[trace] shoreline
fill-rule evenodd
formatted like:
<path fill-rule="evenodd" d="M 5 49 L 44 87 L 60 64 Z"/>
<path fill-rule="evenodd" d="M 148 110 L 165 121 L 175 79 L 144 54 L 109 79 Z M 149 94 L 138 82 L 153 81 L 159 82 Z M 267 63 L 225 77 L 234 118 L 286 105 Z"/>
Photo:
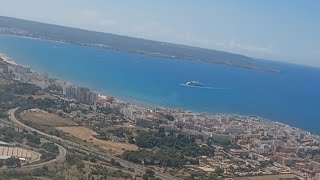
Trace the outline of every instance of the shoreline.
<path fill-rule="evenodd" d="M 121 103 L 123 103 L 140 107 L 150 109 L 154 108 L 171 109 L 180 109 L 182 108 L 166 107 L 162 105 L 153 104 L 153 103 L 147 101 L 134 99 L 133 97 L 122 97 L 115 95 L 113 95 L 109 92 L 103 92 L 103 90 L 97 90 L 92 88 L 86 84 L 84 83 L 77 82 L 70 80 L 66 80 L 63 78 L 56 77 L 55 75 L 50 74 L 48 79 L 53 79 L 58 80 L 63 82 L 81 87 L 84 87 L 89 89 L 93 92 L 97 93 L 99 97 L 103 98 L 107 97 L 111 97 L 115 99 L 117 101 Z M 0 61 L 2 61 L 7 64 L 13 66 L 18 66 L 29 67 L 32 72 L 36 72 L 47 73 L 47 72 L 38 71 L 33 69 L 27 65 L 21 64 L 16 63 L 11 57 L 6 54 L 0 52 Z M 191 112 L 191 110 L 188 110 L 184 109 L 184 111 Z M 207 112 L 198 112 L 202 114 Z M 44 39 L 39 39 L 42 40 Z"/>
<path fill-rule="evenodd" d="M 312 135 L 319 136 L 318 134 L 309 131 L 304 129 L 287 124 L 283 122 L 269 119 L 258 115 L 252 114 L 248 114 L 226 113 L 220 113 L 218 112 L 214 113 L 202 112 L 184 109 L 185 108 L 171 107 L 158 105 L 153 103 L 141 100 L 141 101 L 131 98 L 120 97 L 112 94 L 99 91 L 96 90 L 91 88 L 84 84 L 71 82 L 72 81 L 67 81 L 60 78 L 52 77 L 54 76 L 49 75 L 49 79 L 53 79 L 57 80 L 74 85 L 82 87 L 85 87 L 89 89 L 93 92 L 97 93 L 99 98 L 114 98 L 117 102 L 128 105 L 134 106 L 139 108 L 150 109 L 160 108 L 161 109 L 168 110 L 181 111 L 194 114 L 205 115 L 209 117 L 211 116 L 220 115 L 234 116 L 245 117 L 256 117 L 260 119 L 260 121 L 266 121 L 264 122 L 274 123 L 289 127 L 295 129 L 296 129 L 302 132 L 308 133 Z M 3 62 L 9 64 L 7 65 L 18 66 L 29 67 L 29 66 L 21 64 L 19 64 L 15 62 L 5 54 L 4 54 L 0 52 L 0 61 L 2 60 Z M 30 68 L 32 72 L 40 72 L 35 70 L 34 70 Z"/>
<path fill-rule="evenodd" d="M 15 62 L 5 54 L 1 53 L 0 54 L 0 59 L 4 62 L 11 65 L 16 65 L 14 66 L 18 65 L 20 65 Z"/>
<path fill-rule="evenodd" d="M 143 51 L 132 51 L 124 49 L 98 44 L 86 43 L 77 43 L 69 42 L 61 40 L 56 40 L 49 38 L 43 38 L 39 37 L 22 35 L 18 34 L 6 33 L 1 33 L 0 31 L 0 35 L 16 36 L 17 37 L 30 39 L 46 41 L 60 43 L 64 44 L 68 44 L 98 48 L 106 50 L 122 52 L 137 54 L 148 56 L 158 57 L 170 59 L 177 59 L 189 61 L 195 61 L 195 62 L 199 61 L 205 63 L 210 63 L 219 65 L 223 65 L 236 68 L 239 68 L 251 70 L 262 71 L 274 73 L 281 73 L 281 70 L 277 69 L 273 67 L 263 65 L 256 62 L 255 63 L 255 59 L 250 57 L 252 59 L 243 64 L 237 64 L 228 62 L 207 60 L 203 59 L 189 58 L 185 57 L 178 57 L 165 54 L 147 52 Z"/>

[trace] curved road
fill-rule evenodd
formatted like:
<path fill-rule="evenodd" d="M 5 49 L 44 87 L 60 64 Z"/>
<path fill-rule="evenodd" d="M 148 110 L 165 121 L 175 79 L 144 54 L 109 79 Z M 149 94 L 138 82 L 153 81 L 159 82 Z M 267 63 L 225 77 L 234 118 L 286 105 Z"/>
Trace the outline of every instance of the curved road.
<path fill-rule="evenodd" d="M 53 163 L 63 161 L 66 155 L 67 150 L 63 147 L 61 145 L 54 143 L 58 146 L 59 150 L 59 154 L 55 159 L 41 163 L 24 166 L 21 167 L 21 169 L 15 169 L 18 170 L 31 170 L 43 167 L 43 166 L 53 164 Z M 32 131 L 36 131 L 39 133 L 38 131 L 33 128 L 30 127 L 25 125 L 16 119 L 15 114 L 14 116 L 15 111 L 19 108 L 17 108 L 9 110 L 8 114 L 9 120 L 13 122 L 15 124 L 23 127 L 27 130 Z M 0 169 L 0 171 L 9 170 L 7 169 Z"/>
<path fill-rule="evenodd" d="M 19 121 L 15 116 L 15 112 L 20 108 L 18 106 L 17 108 L 9 110 L 8 112 L 9 118 L 9 120 L 18 125 L 25 128 L 27 130 L 34 131 L 50 140 L 55 140 L 60 142 L 64 145 L 73 148 L 77 149 L 81 151 L 94 154 L 99 157 L 103 159 L 109 159 L 107 160 L 113 159 L 117 161 L 123 166 L 127 168 L 133 168 L 138 172 L 143 174 L 148 168 L 145 166 L 133 163 L 117 157 L 109 153 L 105 152 L 100 152 L 96 149 L 92 147 L 91 148 L 87 147 L 81 145 L 68 140 L 63 139 L 59 137 L 47 134 L 43 132 L 28 126 Z M 162 179 L 169 180 L 176 180 L 181 179 L 168 174 L 164 173 L 154 170 L 156 174 L 154 175 Z M 59 145 L 60 155 L 64 154 L 62 158 L 64 158 L 66 151 L 63 147 Z M 49 163 L 53 163 L 50 160 Z M 55 160 L 58 161 L 58 158 Z M 40 164 L 43 165 L 47 165 L 45 164 Z"/>

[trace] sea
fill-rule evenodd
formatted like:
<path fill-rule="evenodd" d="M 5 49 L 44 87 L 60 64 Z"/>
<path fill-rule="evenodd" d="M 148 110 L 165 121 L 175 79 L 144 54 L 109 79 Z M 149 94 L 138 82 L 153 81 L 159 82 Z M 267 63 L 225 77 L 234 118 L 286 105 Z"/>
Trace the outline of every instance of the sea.
<path fill-rule="evenodd" d="M 279 73 L 235 67 L 225 65 L 178 59 L 173 59 L 90 47 L 8 35 L 0 35 L 0 53 L 4 54 L 19 64 L 26 65 L 37 71 L 46 72 L 51 76 L 91 88 L 96 91 L 111 95 L 123 100 L 150 105 L 181 109 L 211 114 L 220 113 L 228 113 L 246 115 L 256 115 L 267 119 L 282 122 L 320 135 L 320 68 L 268 61 L 256 61 L 259 63 L 271 66 L 282 71 Z M 210 88 L 199 88 L 180 85 L 194 80 L 200 82 Z"/>

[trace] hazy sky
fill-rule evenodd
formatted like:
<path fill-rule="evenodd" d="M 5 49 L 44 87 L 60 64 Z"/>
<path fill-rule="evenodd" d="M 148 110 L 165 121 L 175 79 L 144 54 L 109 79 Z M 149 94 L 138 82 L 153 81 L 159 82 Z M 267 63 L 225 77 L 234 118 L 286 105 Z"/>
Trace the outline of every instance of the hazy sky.
<path fill-rule="evenodd" d="M 0 15 L 20 18 L 100 31 L 143 38 L 190 45 L 238 53 L 254 57 L 285 61 L 302 64 L 320 66 L 320 0 L 267 0 L 263 1 L 243 0 L 218 1 L 212 0 L 121 0 L 22 0 L 0 0 Z"/>

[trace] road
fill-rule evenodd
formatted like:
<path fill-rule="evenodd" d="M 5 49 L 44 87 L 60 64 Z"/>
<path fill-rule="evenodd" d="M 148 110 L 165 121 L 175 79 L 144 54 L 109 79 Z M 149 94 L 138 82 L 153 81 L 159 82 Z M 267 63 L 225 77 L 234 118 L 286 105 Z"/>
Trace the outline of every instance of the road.
<path fill-rule="evenodd" d="M 133 163 L 117 157 L 107 152 L 101 152 L 98 150 L 92 147 L 86 147 L 68 140 L 48 134 L 28 126 L 19 121 L 15 116 L 15 112 L 20 108 L 18 107 L 19 108 L 15 108 L 8 111 L 8 116 L 10 121 L 11 121 L 15 124 L 20 126 L 30 131 L 34 131 L 41 135 L 47 139 L 53 141 L 59 142 L 65 146 L 76 149 L 80 151 L 85 152 L 88 154 L 93 154 L 98 157 L 103 159 L 106 160 L 110 161 L 110 159 L 113 159 L 119 162 L 123 167 L 128 168 L 134 168 L 136 172 L 144 174 L 147 168 L 146 166 L 145 166 Z M 155 172 L 155 176 L 165 180 L 176 180 L 181 179 L 168 174 L 167 174 L 154 170 Z M 62 154 L 66 154 L 66 151 L 62 146 L 59 145 L 59 149 L 60 151 L 60 147 L 63 148 L 60 152 L 63 151 Z"/>
<path fill-rule="evenodd" d="M 31 170 L 43 167 L 44 166 L 48 166 L 57 162 L 61 162 L 65 160 L 64 159 L 66 155 L 67 150 L 65 148 L 58 144 L 55 144 L 58 146 L 59 150 L 59 154 L 55 159 L 41 163 L 24 166 L 22 166 L 20 170 Z M 16 109 L 12 109 L 8 112 L 9 116 L 9 120 L 15 124 L 23 127 L 27 130 L 34 131 L 34 129 L 30 127 L 25 125 L 16 119 L 15 114 L 14 116 L 15 111 L 19 108 L 14 108 Z M 9 169 L 0 169 L 0 171 L 6 171 Z"/>

